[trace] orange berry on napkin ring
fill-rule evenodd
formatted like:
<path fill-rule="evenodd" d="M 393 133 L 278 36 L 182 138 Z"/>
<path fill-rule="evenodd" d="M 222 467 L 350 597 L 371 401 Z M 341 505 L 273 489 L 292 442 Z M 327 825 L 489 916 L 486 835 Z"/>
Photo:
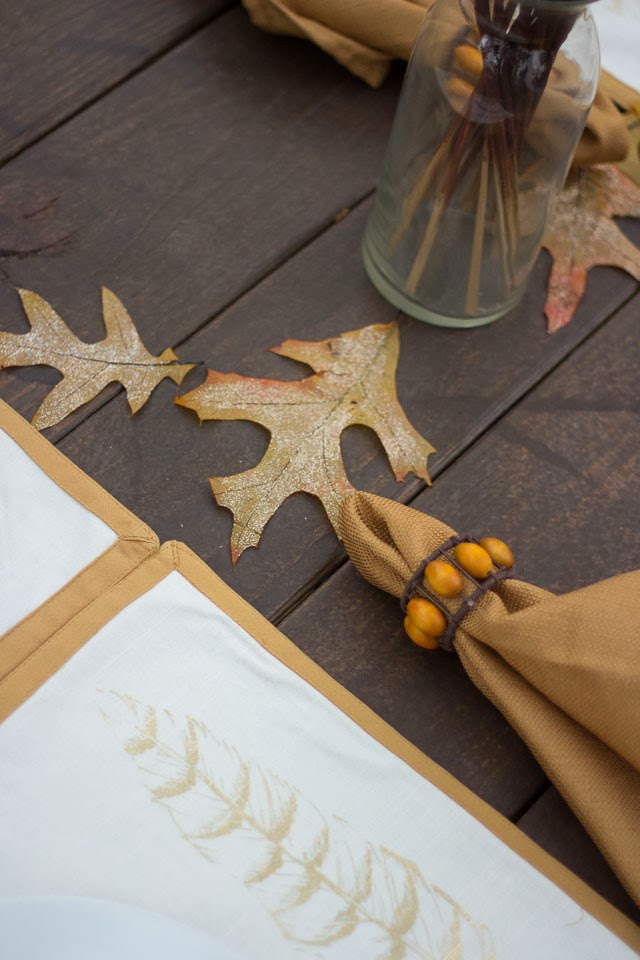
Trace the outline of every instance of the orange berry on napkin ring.
<path fill-rule="evenodd" d="M 480 545 L 490 556 L 495 563 L 502 567 L 511 568 L 514 564 L 514 557 L 512 552 L 508 546 L 502 541 L 496 538 L 490 537 L 486 537 L 480 540 Z"/>
<path fill-rule="evenodd" d="M 464 587 L 464 579 L 460 572 L 450 562 L 443 560 L 433 560 L 426 567 L 424 575 L 424 585 L 443 597 L 453 597 L 461 593 Z"/>
<path fill-rule="evenodd" d="M 409 616 L 406 616 L 404 622 L 404 629 L 410 639 L 417 645 L 427 649 L 436 649 L 440 646 L 437 638 L 426 633 L 419 629 L 411 620 Z"/>
<path fill-rule="evenodd" d="M 423 632 L 434 637 L 441 635 L 446 630 L 447 624 L 447 619 L 440 609 L 427 599 L 418 596 L 411 599 L 407 605 L 407 615 L 414 625 Z"/>
<path fill-rule="evenodd" d="M 493 570 L 493 562 L 488 552 L 478 544 L 473 542 L 466 541 L 459 544 L 455 547 L 454 555 L 455 559 L 460 566 L 475 579 L 484 579 L 490 575 Z"/>
<path fill-rule="evenodd" d="M 405 614 L 404 627 L 409 638 L 419 646 L 429 649 L 441 648 L 452 652 L 455 632 L 468 612 L 486 592 L 494 587 L 502 580 L 513 577 L 513 554 L 507 545 L 497 538 L 487 537 L 480 541 L 471 537 L 453 536 L 423 560 L 406 585 L 401 600 L 401 607 Z M 474 590 L 460 600 L 457 609 L 451 610 L 444 604 L 444 600 L 458 597 L 464 589 L 465 582 L 475 586 Z"/>

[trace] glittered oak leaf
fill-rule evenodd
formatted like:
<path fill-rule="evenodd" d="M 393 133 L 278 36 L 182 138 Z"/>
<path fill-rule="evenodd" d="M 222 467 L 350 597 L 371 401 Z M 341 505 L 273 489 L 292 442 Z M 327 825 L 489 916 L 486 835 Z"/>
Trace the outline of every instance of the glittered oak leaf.
<path fill-rule="evenodd" d="M 40 430 L 57 424 L 69 414 L 98 395 L 110 382 L 118 381 L 125 387 L 131 411 L 135 413 L 142 407 L 161 380 L 168 377 L 179 385 L 194 364 L 179 364 L 173 350 L 167 349 L 157 358 L 146 350 L 128 313 L 121 302 L 110 290 L 102 289 L 102 301 L 106 338 L 97 343 L 88 344 L 78 339 L 51 306 L 37 294 L 24 290 L 18 291 L 32 329 L 26 334 L 0 333 L 0 367 L 44 365 L 57 368 L 64 376 L 47 396 L 36 413 L 32 423 Z"/>
<path fill-rule="evenodd" d="M 306 364 L 316 372 L 303 380 L 288 382 L 252 378 L 210 370 L 203 385 L 176 399 L 177 403 L 195 411 L 201 420 L 251 420 L 264 426 L 271 434 L 271 441 L 263 459 L 255 468 L 233 476 L 209 478 L 217 503 L 233 511 L 234 521 L 230 548 L 234 564 L 246 547 L 257 546 L 266 523 L 289 495 L 303 491 L 319 497 L 335 527 L 339 503 L 353 488 L 346 475 L 340 449 L 340 437 L 345 428 L 356 423 L 373 428 L 382 443 L 397 480 L 402 481 L 410 471 L 428 481 L 426 460 L 435 449 L 411 427 L 398 401 L 394 382 L 399 350 L 399 334 L 396 324 L 370 326 L 318 342 L 287 340 L 273 352 Z"/>
<path fill-rule="evenodd" d="M 613 216 L 640 216 L 640 189 L 611 164 L 570 171 L 564 188 L 557 200 L 553 217 L 545 235 L 544 244 L 554 259 L 545 307 L 548 333 L 553 333 L 571 320 L 585 289 L 588 269 L 596 265 L 617 266 L 631 274 L 636 280 L 640 280 L 640 250 L 624 236 L 612 219 Z"/>

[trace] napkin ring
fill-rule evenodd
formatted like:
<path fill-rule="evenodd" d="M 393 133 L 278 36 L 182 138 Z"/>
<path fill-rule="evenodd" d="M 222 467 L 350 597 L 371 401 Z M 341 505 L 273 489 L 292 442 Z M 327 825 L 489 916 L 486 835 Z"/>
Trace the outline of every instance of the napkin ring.
<path fill-rule="evenodd" d="M 480 540 L 473 537 L 453 536 L 437 548 L 422 561 L 406 585 L 401 598 L 401 607 L 405 617 L 405 631 L 417 645 L 430 649 L 441 648 L 451 653 L 456 631 L 469 611 L 475 606 L 483 595 L 502 581 L 514 577 L 513 556 L 506 543 L 491 537 Z M 454 600 L 470 589 L 453 611 L 445 604 L 444 598 Z"/>

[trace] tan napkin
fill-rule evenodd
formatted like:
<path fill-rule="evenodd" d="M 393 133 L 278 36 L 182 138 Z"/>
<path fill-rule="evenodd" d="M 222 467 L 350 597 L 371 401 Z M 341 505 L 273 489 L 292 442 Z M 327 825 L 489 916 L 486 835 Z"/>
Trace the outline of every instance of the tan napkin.
<path fill-rule="evenodd" d="M 483 597 L 458 630 L 454 643 L 456 653 L 473 681 L 498 708 L 525 741 L 560 792 L 573 809 L 636 902 L 640 903 L 640 571 L 635 571 L 559 597 L 518 580 L 507 580 Z M 358 491 L 344 500 L 340 517 L 341 537 L 358 571 L 374 585 L 398 597 L 421 561 L 454 533 L 439 521 L 404 505 Z"/>
<path fill-rule="evenodd" d="M 426 11 L 434 0 L 242 0 L 253 23 L 268 32 L 304 37 L 315 43 L 353 73 L 374 87 L 380 86 L 388 73 L 392 58 L 408 59 Z M 586 127 L 575 154 L 574 165 L 581 166 L 623 160 L 629 148 L 629 135 L 624 123 L 601 82 L 588 118 Z"/>

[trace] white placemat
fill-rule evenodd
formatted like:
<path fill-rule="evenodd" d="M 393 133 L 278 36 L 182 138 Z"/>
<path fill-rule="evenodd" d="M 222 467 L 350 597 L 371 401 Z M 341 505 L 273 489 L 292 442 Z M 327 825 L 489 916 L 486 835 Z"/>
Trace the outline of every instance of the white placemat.
<path fill-rule="evenodd" d="M 117 541 L 117 535 L 105 522 L 84 507 L 54 482 L 4 430 L 0 427 L 0 637 L 59 590 L 95 559 Z"/>
<path fill-rule="evenodd" d="M 89 897 L 117 901 L 152 910 L 216 936 L 238 956 L 259 960 L 274 958 L 481 960 L 626 960 L 636 954 L 457 804 L 384 747 L 256 641 L 175 570 L 108 622 L 0 728 L 0 822 L 8 826 L 0 840 L 0 895 Z"/>

